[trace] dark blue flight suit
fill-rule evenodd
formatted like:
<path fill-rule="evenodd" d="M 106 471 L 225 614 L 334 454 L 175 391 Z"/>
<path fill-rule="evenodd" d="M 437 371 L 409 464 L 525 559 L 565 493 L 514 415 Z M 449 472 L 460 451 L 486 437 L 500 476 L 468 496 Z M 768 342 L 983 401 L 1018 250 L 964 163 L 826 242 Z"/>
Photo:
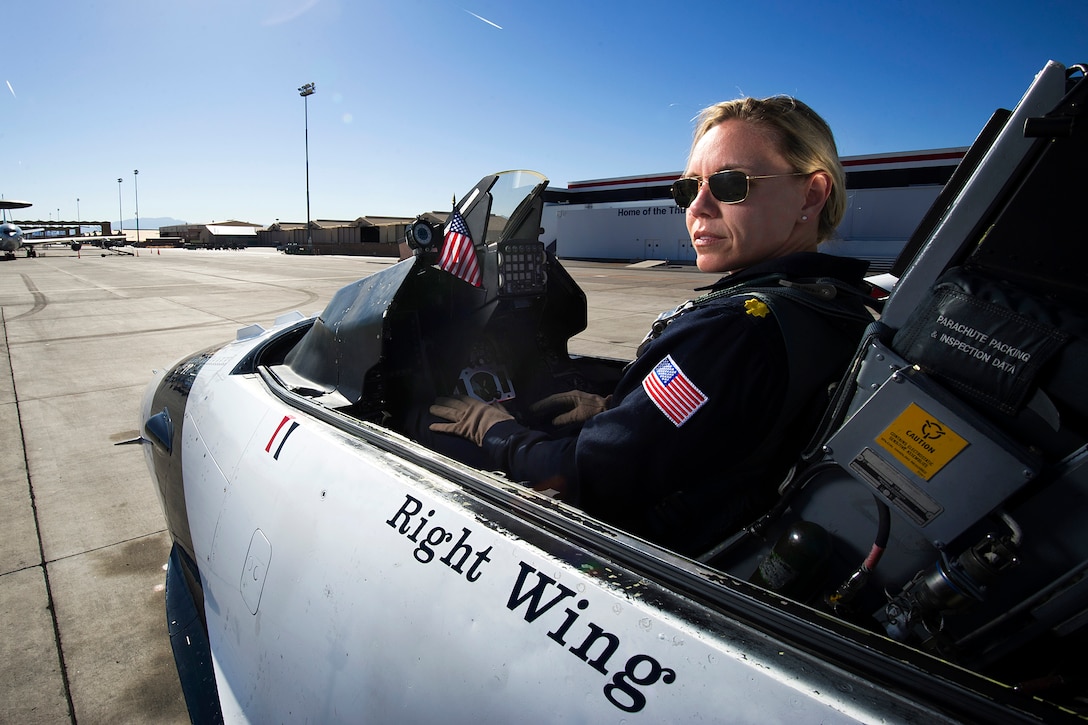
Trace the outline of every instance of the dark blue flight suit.
<path fill-rule="evenodd" d="M 747 522 L 772 502 L 776 487 L 807 442 L 828 400 L 827 386 L 841 377 L 871 316 L 864 308 L 861 284 L 866 262 L 814 253 L 800 253 L 766 262 L 722 279 L 703 296 L 668 319 L 660 319 L 614 389 L 609 408 L 588 420 L 575 436 L 555 437 L 506 420 L 488 430 L 483 447 L 495 467 L 517 480 L 561 491 L 563 499 L 595 516 L 643 537 L 688 553 L 700 552 Z M 788 345 L 782 333 L 786 316 L 792 320 L 793 336 L 807 341 Z M 831 295 L 834 299 L 813 306 L 804 302 Z M 794 370 L 794 389 L 789 389 L 790 370 Z"/>

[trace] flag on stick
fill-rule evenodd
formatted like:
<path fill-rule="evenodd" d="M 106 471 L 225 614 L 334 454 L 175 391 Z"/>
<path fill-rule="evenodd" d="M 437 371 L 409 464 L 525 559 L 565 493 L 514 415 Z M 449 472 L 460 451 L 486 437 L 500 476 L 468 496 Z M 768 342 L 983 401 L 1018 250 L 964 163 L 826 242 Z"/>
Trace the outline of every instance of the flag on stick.
<path fill-rule="evenodd" d="M 475 251 L 468 227 L 458 211 L 454 210 L 448 223 L 439 260 L 440 268 L 477 287 L 482 286 L 482 279 Z"/>

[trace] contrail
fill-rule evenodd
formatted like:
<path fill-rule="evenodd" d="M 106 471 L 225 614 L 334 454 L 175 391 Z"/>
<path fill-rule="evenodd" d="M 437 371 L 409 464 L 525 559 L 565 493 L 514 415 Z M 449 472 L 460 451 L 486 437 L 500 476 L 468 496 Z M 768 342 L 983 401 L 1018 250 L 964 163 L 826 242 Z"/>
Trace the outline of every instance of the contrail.
<path fill-rule="evenodd" d="M 6 81 L 7 86 L 13 97 L 17 97 L 10 82 L 11 81 Z"/>
<path fill-rule="evenodd" d="M 493 22 L 466 9 L 462 8 L 465 12 L 482 21 L 498 29 L 503 29 L 501 26 Z"/>
<path fill-rule="evenodd" d="M 281 15 L 267 18 L 262 21 L 262 25 L 269 26 L 274 26 L 286 23 L 296 19 L 310 10 L 318 4 L 319 0 L 305 0 L 297 8 L 288 11 Z"/>

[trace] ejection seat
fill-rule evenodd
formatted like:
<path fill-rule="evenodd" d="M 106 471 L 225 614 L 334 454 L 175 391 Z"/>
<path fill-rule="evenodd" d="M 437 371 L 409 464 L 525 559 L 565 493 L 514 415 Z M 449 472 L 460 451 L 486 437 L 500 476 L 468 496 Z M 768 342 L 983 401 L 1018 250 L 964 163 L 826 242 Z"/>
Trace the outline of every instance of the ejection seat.
<path fill-rule="evenodd" d="M 878 321 L 871 326 L 817 436 L 774 510 L 700 558 L 718 567 L 964 663 L 984 669 L 1018 667 L 1017 657 L 1043 641 L 1071 654 L 1088 636 L 1088 542 L 1082 530 L 1088 507 L 1088 242 L 1082 211 L 1088 192 L 1088 85 L 1084 66 L 1065 68 L 1053 62 L 1042 71 L 1014 111 L 994 114 L 892 269 L 900 278 Z"/>

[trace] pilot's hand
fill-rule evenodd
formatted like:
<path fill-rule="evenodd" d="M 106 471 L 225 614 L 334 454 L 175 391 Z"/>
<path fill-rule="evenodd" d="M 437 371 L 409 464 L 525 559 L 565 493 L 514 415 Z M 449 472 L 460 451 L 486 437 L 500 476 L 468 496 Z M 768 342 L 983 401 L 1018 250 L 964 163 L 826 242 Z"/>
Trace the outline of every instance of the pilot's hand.
<path fill-rule="evenodd" d="M 454 397 L 440 397 L 430 407 L 430 413 L 451 422 L 445 423 L 432 423 L 429 427 L 432 431 L 452 434 L 469 440 L 482 447 L 485 434 L 495 424 L 513 418 L 500 403 L 488 404 L 469 396 L 458 396 Z"/>
<path fill-rule="evenodd" d="M 544 416 L 553 416 L 551 421 L 553 425 L 558 426 L 584 422 L 595 415 L 607 409 L 611 396 L 604 397 L 583 391 L 576 389 L 554 394 L 538 401 L 530 407 L 530 412 Z"/>

